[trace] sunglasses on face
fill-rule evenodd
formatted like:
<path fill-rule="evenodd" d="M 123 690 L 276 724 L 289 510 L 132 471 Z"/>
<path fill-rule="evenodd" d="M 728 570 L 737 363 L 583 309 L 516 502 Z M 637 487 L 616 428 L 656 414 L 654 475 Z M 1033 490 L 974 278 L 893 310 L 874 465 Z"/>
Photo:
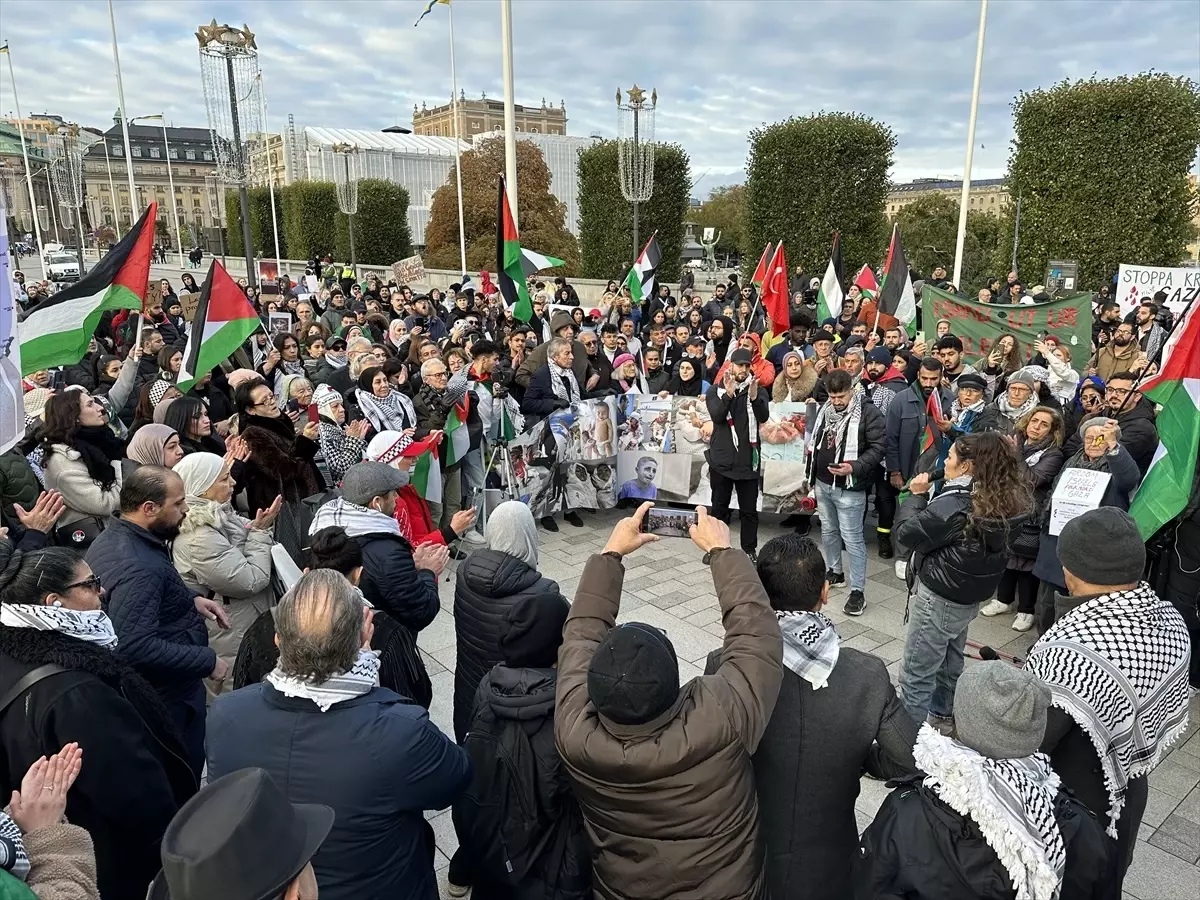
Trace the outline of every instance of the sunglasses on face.
<path fill-rule="evenodd" d="M 85 580 L 69 584 L 64 590 L 65 593 L 77 588 L 82 588 L 93 591 L 100 591 L 102 587 L 100 579 L 94 574 Z"/>

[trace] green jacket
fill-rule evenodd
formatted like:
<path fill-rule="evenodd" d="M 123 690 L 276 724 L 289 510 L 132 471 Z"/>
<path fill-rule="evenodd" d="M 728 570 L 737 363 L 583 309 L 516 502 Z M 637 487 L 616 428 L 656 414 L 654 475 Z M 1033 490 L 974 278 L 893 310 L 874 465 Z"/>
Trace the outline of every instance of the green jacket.
<path fill-rule="evenodd" d="M 27 460 L 15 447 L 0 455 L 0 510 L 3 516 L 3 524 L 11 527 L 19 524 L 13 508 L 14 503 L 19 503 L 28 511 L 43 490 Z"/>

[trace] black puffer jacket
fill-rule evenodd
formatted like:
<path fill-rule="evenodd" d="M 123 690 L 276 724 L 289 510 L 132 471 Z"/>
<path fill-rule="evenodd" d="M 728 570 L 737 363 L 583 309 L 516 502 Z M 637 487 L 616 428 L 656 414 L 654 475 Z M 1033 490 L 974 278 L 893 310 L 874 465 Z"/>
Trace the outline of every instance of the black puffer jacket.
<path fill-rule="evenodd" d="M 1013 900 L 1016 894 L 1008 874 L 972 818 L 960 815 L 943 802 L 933 789 L 922 786 L 923 774 L 888 783 L 894 787 L 871 824 L 862 835 L 855 871 L 855 900 L 999 900 Z M 1116 875 L 1114 846 L 1093 814 L 1063 789 L 1055 799 L 1055 817 L 1065 846 L 1066 858 L 1060 900 L 1116 900 L 1121 896 Z"/>
<path fill-rule="evenodd" d="M 86 762 L 68 796 L 66 814 L 70 822 L 89 831 L 94 845 L 98 887 L 105 900 L 141 900 L 161 865 L 160 846 L 163 833 L 176 812 L 199 788 L 169 716 L 150 685 L 114 652 L 58 633 L 19 628 L 0 628 L 0 695 L 5 693 L 30 671 L 51 662 L 65 669 L 34 684 L 0 715 L 0 794 L 7 799 L 19 786 L 28 767 L 40 757 L 57 752 L 65 743 L 78 742 L 85 750 Z"/>
<path fill-rule="evenodd" d="M 470 725 L 476 692 L 486 673 L 502 661 L 499 646 L 500 628 L 505 612 L 524 598 L 537 595 L 562 596 L 558 584 L 542 576 L 524 561 L 505 553 L 484 548 L 471 554 L 458 569 L 455 588 L 454 617 L 457 649 L 453 709 L 453 722 L 456 741 L 462 742 Z"/>
<path fill-rule="evenodd" d="M 931 502 L 925 494 L 915 495 L 903 505 L 905 518 L 894 526 L 894 539 L 915 553 L 909 568 L 927 589 L 953 602 L 971 604 L 985 601 L 994 593 L 1007 565 L 1010 543 L 1030 513 L 1026 513 L 1005 521 L 987 520 L 968 533 L 967 526 L 971 495 L 970 485 L 947 482 Z"/>
<path fill-rule="evenodd" d="M 590 849 L 583 827 L 582 817 L 554 743 L 554 707 L 557 682 L 555 669 L 514 668 L 498 665 L 484 676 L 476 696 L 474 716 L 468 721 L 473 740 L 467 743 L 474 771 L 472 785 L 454 802 L 453 819 L 463 847 L 475 864 L 473 896 L 477 900 L 581 900 L 592 897 Z M 515 823 L 494 821 L 505 813 L 490 788 L 496 781 L 496 767 L 506 765 L 498 749 L 511 742 L 505 738 L 519 729 L 524 732 L 531 754 L 526 758 L 533 766 L 515 773 L 510 760 L 502 779 L 515 778 L 531 803 L 522 810 L 538 824 L 528 835 L 529 845 L 540 848 L 523 877 L 513 885 L 506 870 L 504 831 Z M 476 734 L 486 738 L 475 742 Z"/>

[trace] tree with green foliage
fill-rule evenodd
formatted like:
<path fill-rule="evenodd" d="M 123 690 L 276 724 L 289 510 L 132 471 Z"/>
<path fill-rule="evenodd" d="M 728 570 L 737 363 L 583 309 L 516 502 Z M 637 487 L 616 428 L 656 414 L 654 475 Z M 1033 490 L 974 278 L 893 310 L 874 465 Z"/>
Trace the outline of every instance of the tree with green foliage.
<path fill-rule="evenodd" d="M 698 226 L 716 228 L 719 237 L 714 250 L 718 254 L 736 253 L 741 249 L 744 226 L 746 190 L 744 185 L 728 185 L 714 188 L 710 191 L 708 198 L 690 217 Z"/>
<path fill-rule="evenodd" d="M 616 141 L 602 141 L 582 151 L 579 158 L 580 249 L 584 277 L 608 279 L 621 277 L 643 247 L 634 248 L 632 240 L 632 206 L 621 193 L 618 171 L 618 147 Z M 649 200 L 639 205 L 639 241 L 643 246 L 656 231 L 661 254 L 657 278 L 659 282 L 677 281 L 681 272 L 685 222 L 690 198 L 690 160 L 683 148 L 673 144 L 658 144 L 655 148 L 653 192 Z"/>
<path fill-rule="evenodd" d="M 884 213 L 895 141 L 894 133 L 885 125 L 860 114 L 824 113 L 768 125 L 751 131 L 747 173 L 744 229 L 742 239 L 743 262 L 753 268 L 767 243 L 782 240 L 790 267 L 802 262 L 807 272 L 823 273 L 831 250 L 833 233 L 838 231 L 847 277 L 865 263 L 881 263 L 890 230 Z"/>
<path fill-rule="evenodd" d="M 957 199 L 942 193 L 929 193 L 903 206 L 895 216 L 894 223 L 899 227 L 901 238 L 910 266 L 922 275 L 929 276 L 937 265 L 945 267 L 948 273 L 953 269 L 960 205 Z M 999 217 L 976 210 L 969 210 L 964 247 L 961 290 L 971 293 L 983 286 L 987 276 L 1005 274 L 994 269 L 1001 223 Z"/>
<path fill-rule="evenodd" d="M 1095 288 L 1108 282 L 1121 263 L 1175 266 L 1185 257 L 1185 246 L 1196 233 L 1191 221 L 1200 198 L 1187 180 L 1200 144 L 1200 92 L 1195 81 L 1159 72 L 1107 79 L 1092 78 L 1020 94 L 1014 104 L 1014 138 L 1007 179 L 1012 204 L 1002 222 L 996 266 L 1009 267 L 1016 197 L 1022 199 L 1017 269 L 1027 282 L 1042 279 L 1050 259 L 1078 260 L 1080 286 Z"/>
<path fill-rule="evenodd" d="M 275 259 L 275 246 L 271 214 L 271 193 L 268 186 L 248 188 L 249 218 L 252 250 L 257 258 Z M 238 190 L 227 190 L 225 203 L 227 236 L 233 235 L 234 244 L 241 248 L 241 210 Z M 284 226 L 283 195 L 287 188 L 279 188 L 275 192 L 276 219 L 278 223 L 280 254 L 283 259 L 289 258 Z"/>
<path fill-rule="evenodd" d="M 565 224 L 566 206 L 550 192 L 551 176 L 540 148 L 531 141 L 517 140 L 518 229 L 522 246 L 565 261 L 565 274 L 574 275 L 579 272 L 579 251 L 577 242 Z M 477 143 L 473 149 L 461 154 L 464 226 L 468 270 L 496 271 L 496 245 L 498 177 L 505 172 L 504 139 L 500 136 Z M 445 184 L 435 191 L 426 228 L 424 262 L 427 267 L 458 271 L 460 263 L 456 176 L 452 166 Z M 547 275 L 564 274 L 561 270 L 548 270 Z"/>
<path fill-rule="evenodd" d="M 334 182 L 299 181 L 283 189 L 283 217 L 281 228 L 290 254 L 299 259 L 306 259 L 327 254 L 337 254 L 337 233 L 336 220 L 339 214 Z M 348 249 L 346 255 L 335 260 L 339 262 L 348 261 Z"/>
<path fill-rule="evenodd" d="M 409 196 L 407 190 L 398 184 L 382 179 L 362 179 L 358 185 L 358 210 L 355 216 L 355 247 L 358 264 L 387 265 L 412 255 L 411 237 L 407 219 Z M 339 212 L 337 216 L 336 258 L 350 259 L 348 217 Z"/>

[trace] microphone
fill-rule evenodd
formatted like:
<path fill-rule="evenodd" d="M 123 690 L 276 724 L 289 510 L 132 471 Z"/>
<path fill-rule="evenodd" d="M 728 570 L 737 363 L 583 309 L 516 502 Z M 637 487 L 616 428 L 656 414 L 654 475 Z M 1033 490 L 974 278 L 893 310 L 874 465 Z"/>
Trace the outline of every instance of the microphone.
<path fill-rule="evenodd" d="M 979 655 L 982 660 L 990 661 L 1002 659 L 995 649 L 985 645 L 979 648 Z"/>

